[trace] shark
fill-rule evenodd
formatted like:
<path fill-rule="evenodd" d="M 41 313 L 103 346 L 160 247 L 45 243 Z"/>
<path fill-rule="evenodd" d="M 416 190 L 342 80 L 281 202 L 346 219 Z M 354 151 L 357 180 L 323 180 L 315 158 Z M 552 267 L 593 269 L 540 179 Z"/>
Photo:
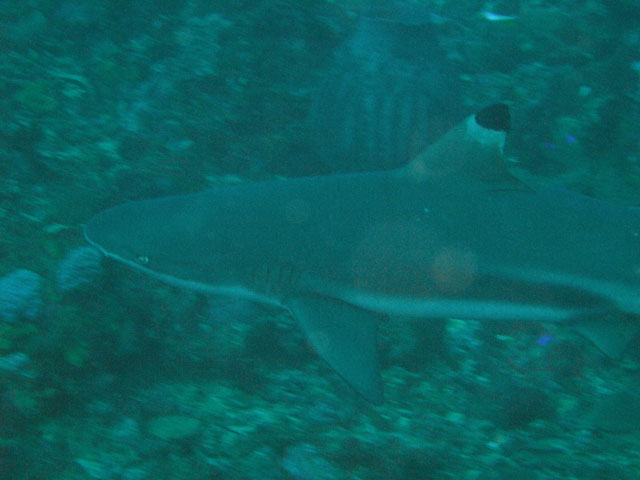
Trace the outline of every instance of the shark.
<path fill-rule="evenodd" d="M 502 155 L 511 117 L 507 104 L 494 104 L 470 115 L 401 169 L 239 183 L 190 194 L 127 202 L 98 213 L 83 226 L 85 239 L 106 256 L 171 284 L 210 294 L 227 295 L 275 305 L 289 311 L 302 328 L 314 350 L 361 396 L 376 405 L 384 401 L 376 334 L 379 323 L 387 318 L 509 320 L 561 323 L 575 328 L 610 357 L 620 357 L 640 328 L 640 210 L 556 188 L 532 188 L 510 175 Z"/>

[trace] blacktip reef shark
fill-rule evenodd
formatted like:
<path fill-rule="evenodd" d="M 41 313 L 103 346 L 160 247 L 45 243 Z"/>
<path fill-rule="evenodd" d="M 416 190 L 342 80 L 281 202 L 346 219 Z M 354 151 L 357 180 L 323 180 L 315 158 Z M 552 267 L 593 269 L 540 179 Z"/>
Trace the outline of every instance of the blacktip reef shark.
<path fill-rule="evenodd" d="M 640 325 L 640 210 L 616 205 L 559 189 L 533 190 L 508 174 L 501 155 L 511 117 L 507 106 L 499 103 L 470 116 L 403 168 L 392 171 L 324 176 L 229 185 L 193 194 L 130 202 L 99 213 L 84 226 L 86 240 L 108 256 L 169 283 L 209 293 L 236 296 L 282 306 L 298 321 L 315 350 L 363 397 L 374 403 L 382 402 L 382 385 L 376 348 L 376 325 L 386 316 L 491 320 L 526 320 L 572 324 L 610 356 L 620 356 Z"/>

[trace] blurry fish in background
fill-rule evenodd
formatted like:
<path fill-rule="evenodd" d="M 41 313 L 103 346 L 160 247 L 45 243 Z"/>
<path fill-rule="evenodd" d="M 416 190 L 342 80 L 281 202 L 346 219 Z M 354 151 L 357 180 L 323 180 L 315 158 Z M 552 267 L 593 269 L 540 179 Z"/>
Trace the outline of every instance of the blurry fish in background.
<path fill-rule="evenodd" d="M 443 24 L 424 4 L 403 0 L 380 3 L 367 9 L 360 17 L 354 32 L 337 51 L 313 100 L 310 114 L 311 136 L 316 154 L 327 169 L 334 172 L 361 171 L 394 168 L 404 164 L 427 145 L 436 139 L 464 114 L 455 100 L 458 96 L 458 80 L 438 43 L 438 30 Z"/>

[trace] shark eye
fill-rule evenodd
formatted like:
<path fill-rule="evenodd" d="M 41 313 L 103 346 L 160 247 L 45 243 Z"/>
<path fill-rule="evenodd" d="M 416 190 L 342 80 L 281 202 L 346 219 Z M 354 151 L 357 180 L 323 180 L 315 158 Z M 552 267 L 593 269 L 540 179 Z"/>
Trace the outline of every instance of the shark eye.
<path fill-rule="evenodd" d="M 135 256 L 135 260 L 138 264 L 142 265 L 146 265 L 149 261 L 149 259 L 147 256 L 141 255 L 137 255 Z"/>

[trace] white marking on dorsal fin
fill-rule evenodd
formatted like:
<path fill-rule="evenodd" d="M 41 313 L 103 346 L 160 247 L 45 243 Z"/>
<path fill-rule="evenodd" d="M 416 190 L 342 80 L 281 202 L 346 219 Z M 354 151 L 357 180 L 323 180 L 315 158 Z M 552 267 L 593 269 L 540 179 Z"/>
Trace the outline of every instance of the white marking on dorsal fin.
<path fill-rule="evenodd" d="M 470 177 L 476 180 L 494 184 L 512 184 L 518 182 L 506 169 L 502 155 L 507 132 L 510 126 L 510 114 L 507 106 L 503 104 L 497 104 L 486 108 L 468 118 L 450 131 L 442 138 L 434 144 L 430 146 L 404 168 L 401 171 L 413 180 L 418 182 L 429 179 L 440 178 L 454 175 Z"/>

